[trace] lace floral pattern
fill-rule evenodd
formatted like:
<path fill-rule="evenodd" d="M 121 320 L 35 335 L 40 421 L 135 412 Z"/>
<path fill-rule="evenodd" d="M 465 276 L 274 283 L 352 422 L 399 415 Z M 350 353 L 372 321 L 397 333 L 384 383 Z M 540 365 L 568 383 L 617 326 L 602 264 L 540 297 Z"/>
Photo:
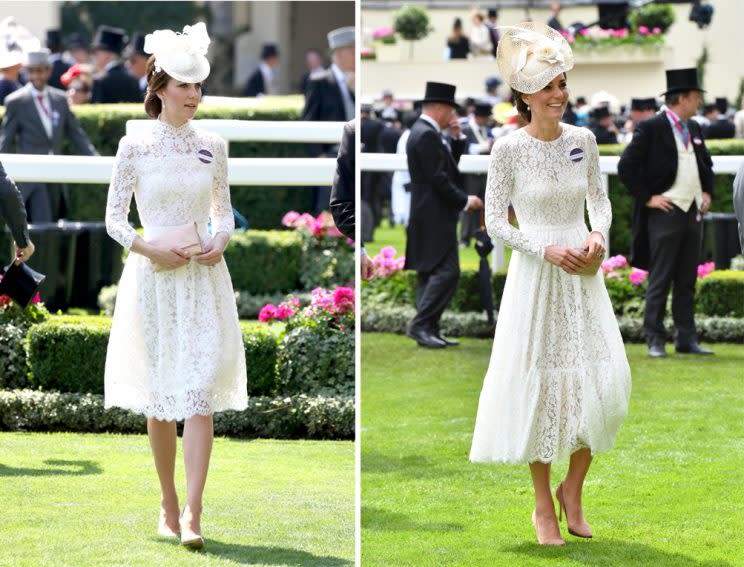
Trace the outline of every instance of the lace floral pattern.
<path fill-rule="evenodd" d="M 609 450 L 627 413 L 630 390 L 630 372 L 622 340 L 602 276 L 572 276 L 543 260 L 546 245 L 581 246 L 589 231 L 584 223 L 584 205 L 586 201 L 592 228 L 606 235 L 611 223 L 611 206 L 601 184 L 596 144 L 590 131 L 565 125 L 561 137 L 552 142 L 541 142 L 520 130 L 495 143 L 490 164 L 486 200 L 487 231 L 514 249 L 501 304 L 489 368 L 482 388 L 470 458 L 480 462 L 551 462 L 563 460 L 583 446 L 595 453 Z M 507 207 L 511 200 L 520 225 L 518 230 L 507 223 Z"/>
<path fill-rule="evenodd" d="M 246 369 L 242 339 L 230 276 L 224 260 L 212 268 L 192 262 L 175 270 L 155 272 L 148 258 L 130 252 L 120 281 L 107 355 L 105 377 L 105 407 L 118 406 L 162 420 L 185 419 L 196 414 L 207 415 L 227 409 L 243 410 L 247 406 Z M 108 233 L 128 250 L 138 235 L 128 223 L 129 204 L 134 194 L 145 231 L 192 222 L 212 221 L 212 233 L 233 231 L 234 227 L 227 177 L 226 145 L 219 137 L 196 130 L 188 123 L 178 129 L 156 121 L 151 132 L 138 138 L 124 137 L 120 143 L 109 190 L 106 218 Z"/>

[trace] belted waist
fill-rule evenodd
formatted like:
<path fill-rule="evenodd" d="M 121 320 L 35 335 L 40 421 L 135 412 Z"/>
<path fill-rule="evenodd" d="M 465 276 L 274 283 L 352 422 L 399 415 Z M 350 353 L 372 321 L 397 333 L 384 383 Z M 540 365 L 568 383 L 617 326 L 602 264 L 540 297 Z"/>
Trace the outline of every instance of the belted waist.
<path fill-rule="evenodd" d="M 529 230 L 546 231 L 557 231 L 574 229 L 578 228 L 587 230 L 584 222 L 561 224 L 533 224 L 522 222 L 519 223 L 520 230 L 524 230 L 529 231 Z"/>
<path fill-rule="evenodd" d="M 166 226 L 143 226 L 144 230 L 144 238 L 146 241 L 160 236 L 177 227 L 183 226 L 186 222 L 182 224 Z M 202 241 L 207 240 L 209 236 L 208 221 L 197 222 L 197 229 Z"/>

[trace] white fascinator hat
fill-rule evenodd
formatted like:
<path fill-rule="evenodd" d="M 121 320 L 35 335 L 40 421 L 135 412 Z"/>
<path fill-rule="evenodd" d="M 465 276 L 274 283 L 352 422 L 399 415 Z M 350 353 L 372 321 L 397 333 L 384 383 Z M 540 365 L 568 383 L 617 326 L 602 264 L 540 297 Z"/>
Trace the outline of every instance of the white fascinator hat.
<path fill-rule="evenodd" d="M 165 71 L 168 75 L 179 81 L 190 83 L 197 83 L 206 79 L 210 71 L 210 64 L 206 57 L 207 50 L 211 41 L 207 33 L 206 26 L 202 21 L 192 26 L 185 26 L 182 33 L 166 30 L 157 30 L 145 37 L 144 52 L 155 56 L 154 68 L 155 72 Z"/>
<path fill-rule="evenodd" d="M 497 27 L 501 35 L 497 50 L 497 63 L 501 74 L 513 90 L 527 94 L 535 93 L 551 82 L 556 76 L 573 68 L 574 59 L 572 51 L 566 39 L 557 31 L 542 23 L 527 21 L 514 26 Z"/>

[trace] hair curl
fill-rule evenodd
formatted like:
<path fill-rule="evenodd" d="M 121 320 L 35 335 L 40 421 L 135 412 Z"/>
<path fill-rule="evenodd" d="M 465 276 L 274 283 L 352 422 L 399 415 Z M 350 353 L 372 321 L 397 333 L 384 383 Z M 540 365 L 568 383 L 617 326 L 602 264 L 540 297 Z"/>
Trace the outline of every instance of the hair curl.
<path fill-rule="evenodd" d="M 531 122 L 531 111 L 529 107 L 522 97 L 525 94 L 513 90 L 512 93 L 514 97 L 517 110 L 519 114 L 527 123 Z"/>
<path fill-rule="evenodd" d="M 152 118 L 157 118 L 160 114 L 162 110 L 162 102 L 156 93 L 167 85 L 168 81 L 171 77 L 162 69 L 158 72 L 155 71 L 155 56 L 151 55 L 148 60 L 146 68 L 147 86 L 144 103 L 146 114 Z"/>

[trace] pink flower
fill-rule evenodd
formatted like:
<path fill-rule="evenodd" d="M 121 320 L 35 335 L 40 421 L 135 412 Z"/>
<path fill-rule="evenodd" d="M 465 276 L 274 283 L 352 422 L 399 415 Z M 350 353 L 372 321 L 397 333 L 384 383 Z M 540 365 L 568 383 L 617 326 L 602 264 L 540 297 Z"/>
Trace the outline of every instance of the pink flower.
<path fill-rule="evenodd" d="M 648 27 L 644 26 L 639 26 L 638 31 L 641 35 L 646 35 L 650 32 L 649 31 Z"/>
<path fill-rule="evenodd" d="M 381 27 L 374 30 L 372 35 L 374 39 L 380 39 L 387 36 L 394 35 L 394 29 L 387 27 Z"/>
<path fill-rule="evenodd" d="M 622 276 L 619 272 L 615 271 L 610 271 L 610 272 L 606 274 L 606 279 L 620 279 L 623 277 Z"/>
<path fill-rule="evenodd" d="M 352 288 L 339 286 L 335 289 L 333 293 L 334 312 L 339 313 L 346 313 L 354 310 L 354 291 Z"/>
<path fill-rule="evenodd" d="M 275 313 L 275 318 L 280 320 L 284 320 L 289 317 L 294 316 L 295 312 L 289 304 L 285 302 L 283 302 L 276 308 Z"/>
<path fill-rule="evenodd" d="M 648 272 L 637 268 L 632 268 L 631 272 L 628 277 L 632 284 L 632 285 L 637 286 L 644 282 L 648 276 Z"/>
<path fill-rule="evenodd" d="M 292 297 L 290 300 L 291 305 L 295 306 L 296 307 L 300 306 L 300 301 L 298 298 Z"/>
<path fill-rule="evenodd" d="M 283 217 L 280 223 L 284 226 L 292 227 L 297 220 L 300 216 L 299 212 L 293 211 L 288 211 Z"/>
<path fill-rule="evenodd" d="M 41 301 L 39 293 L 37 292 L 32 299 L 31 303 L 41 303 Z"/>
<path fill-rule="evenodd" d="M 628 265 L 627 259 L 621 255 L 617 255 L 607 259 L 606 261 L 602 263 L 601 268 L 605 273 L 625 267 Z"/>
<path fill-rule="evenodd" d="M 698 265 L 697 270 L 697 278 L 703 278 L 705 277 L 715 270 L 715 262 L 709 262 Z"/>
<path fill-rule="evenodd" d="M 264 322 L 270 322 L 276 317 L 277 311 L 277 307 L 272 304 L 266 304 L 261 310 L 258 317 L 259 321 Z"/>
<path fill-rule="evenodd" d="M 652 29 L 652 33 L 657 35 L 661 33 L 662 32 L 661 28 L 657 27 L 655 27 Z"/>
<path fill-rule="evenodd" d="M 590 34 L 590 30 L 588 28 L 584 28 L 580 30 L 579 29 L 579 34 L 583 36 L 587 36 Z"/>

